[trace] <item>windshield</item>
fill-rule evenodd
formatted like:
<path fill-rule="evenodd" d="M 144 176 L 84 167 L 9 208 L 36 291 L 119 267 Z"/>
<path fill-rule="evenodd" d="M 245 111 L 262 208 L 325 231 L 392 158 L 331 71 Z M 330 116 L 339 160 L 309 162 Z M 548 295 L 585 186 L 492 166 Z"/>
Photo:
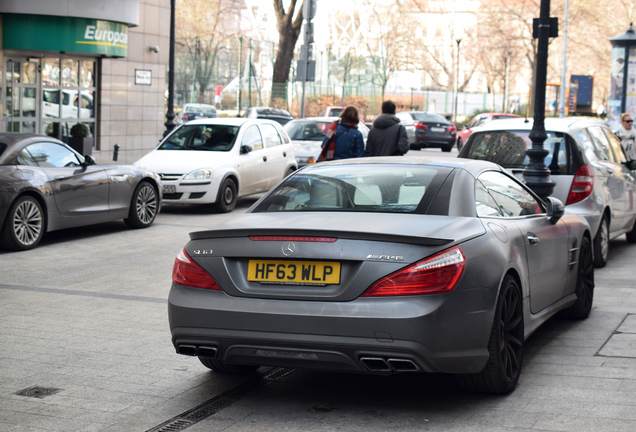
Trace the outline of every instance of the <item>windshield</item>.
<path fill-rule="evenodd" d="M 317 121 L 313 122 L 305 121 L 293 121 L 286 124 L 283 128 L 285 130 L 292 140 L 315 141 L 323 141 L 327 130 L 331 122 L 327 121 Z"/>
<path fill-rule="evenodd" d="M 448 123 L 448 121 L 442 116 L 437 114 L 427 113 L 412 113 L 412 117 L 417 121 L 422 122 L 431 122 L 444 123 Z"/>
<path fill-rule="evenodd" d="M 316 166 L 302 170 L 286 179 L 258 205 L 254 212 L 317 211 L 329 211 L 399 213 L 425 213 L 444 180 L 452 169 L 444 167 L 418 166 L 410 165 L 356 164 L 352 165 Z"/>
<path fill-rule="evenodd" d="M 208 105 L 187 105 L 185 109 L 186 114 L 187 113 L 203 113 L 212 114 L 216 113 L 216 109 L 214 106 Z"/>
<path fill-rule="evenodd" d="M 228 151 L 233 147 L 239 128 L 238 126 L 216 125 L 185 125 L 178 129 L 164 141 L 159 145 L 158 150 L 190 150 L 213 151 L 219 151 L 223 152 Z"/>
<path fill-rule="evenodd" d="M 472 134 L 469 142 L 470 146 L 467 154 L 462 156 L 471 159 L 491 161 L 509 169 L 525 168 L 530 161 L 525 151 L 533 145 L 529 137 L 530 131 L 524 130 L 521 131 L 500 131 L 478 132 Z M 544 147 L 550 152 L 545 158 L 545 163 L 553 174 L 565 174 L 569 172 L 569 153 L 564 133 L 559 132 L 547 131 L 548 137 L 544 143 Z"/>

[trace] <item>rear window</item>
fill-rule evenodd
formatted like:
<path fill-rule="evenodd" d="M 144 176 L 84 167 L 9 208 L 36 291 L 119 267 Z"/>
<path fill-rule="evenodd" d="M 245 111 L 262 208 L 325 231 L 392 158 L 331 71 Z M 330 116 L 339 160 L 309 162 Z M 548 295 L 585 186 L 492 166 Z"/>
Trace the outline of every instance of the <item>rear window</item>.
<path fill-rule="evenodd" d="M 186 106 L 186 108 L 185 112 L 190 113 L 201 113 L 212 114 L 216 113 L 216 108 L 213 106 L 207 106 L 203 105 L 195 106 L 197 105 L 193 106 Z"/>
<path fill-rule="evenodd" d="M 331 122 L 318 122 L 296 121 L 287 123 L 284 127 L 284 129 L 292 140 L 319 141 L 323 141 L 327 130 Z"/>
<path fill-rule="evenodd" d="M 412 117 L 417 121 L 422 122 L 429 122 L 448 123 L 448 121 L 442 116 L 437 114 L 427 113 L 411 113 Z"/>
<path fill-rule="evenodd" d="M 529 137 L 530 131 L 523 131 L 500 131 L 478 132 L 472 134 L 468 143 L 466 152 L 462 152 L 461 156 L 470 159 L 490 161 L 498 164 L 507 169 L 524 169 L 530 161 L 525 151 L 533 145 Z M 570 174 L 572 166 L 568 142 L 564 133 L 547 131 L 548 137 L 543 145 L 549 152 L 545 159 L 545 163 L 553 174 Z"/>
<path fill-rule="evenodd" d="M 425 213 L 444 180 L 453 169 L 445 167 L 428 167 L 408 165 L 402 166 L 374 164 L 359 164 L 344 166 L 318 166 L 305 169 L 289 177 L 267 196 L 253 212 L 320 211 L 372 212 L 389 213 Z"/>

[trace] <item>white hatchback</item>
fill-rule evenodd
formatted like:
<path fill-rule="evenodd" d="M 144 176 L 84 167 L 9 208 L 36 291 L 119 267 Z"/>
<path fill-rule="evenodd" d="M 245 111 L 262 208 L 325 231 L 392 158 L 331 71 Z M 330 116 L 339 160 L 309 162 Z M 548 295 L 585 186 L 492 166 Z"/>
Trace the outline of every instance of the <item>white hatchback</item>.
<path fill-rule="evenodd" d="M 279 124 L 274 121 L 242 118 L 218 118 L 192 121 L 175 129 L 171 134 L 161 141 L 157 148 L 134 163 L 156 173 L 162 178 L 164 203 L 203 204 L 214 204 L 218 212 L 231 212 L 235 206 L 237 198 L 267 191 L 292 172 L 298 168 L 292 143 L 289 137 Z"/>

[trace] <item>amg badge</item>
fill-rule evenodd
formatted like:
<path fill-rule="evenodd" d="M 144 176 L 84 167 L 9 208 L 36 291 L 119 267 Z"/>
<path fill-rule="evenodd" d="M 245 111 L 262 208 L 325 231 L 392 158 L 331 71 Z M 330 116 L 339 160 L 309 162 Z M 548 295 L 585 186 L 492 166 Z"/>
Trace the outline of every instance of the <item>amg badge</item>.
<path fill-rule="evenodd" d="M 366 257 L 366 259 L 373 260 L 378 260 L 397 261 L 402 261 L 404 260 L 403 256 L 383 255 L 377 255 L 371 254 Z"/>

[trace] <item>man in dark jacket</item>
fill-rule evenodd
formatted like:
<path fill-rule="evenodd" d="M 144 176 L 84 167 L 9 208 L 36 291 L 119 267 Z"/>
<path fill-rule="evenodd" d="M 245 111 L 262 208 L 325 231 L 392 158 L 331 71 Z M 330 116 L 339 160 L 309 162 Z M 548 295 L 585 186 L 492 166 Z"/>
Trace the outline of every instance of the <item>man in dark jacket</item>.
<path fill-rule="evenodd" d="M 373 123 L 373 127 L 368 134 L 365 154 L 368 156 L 380 156 L 403 155 L 409 150 L 409 144 L 406 130 L 404 126 L 400 124 L 400 120 L 395 116 L 396 110 L 396 104 L 389 100 L 382 103 L 382 114 L 375 119 Z"/>

